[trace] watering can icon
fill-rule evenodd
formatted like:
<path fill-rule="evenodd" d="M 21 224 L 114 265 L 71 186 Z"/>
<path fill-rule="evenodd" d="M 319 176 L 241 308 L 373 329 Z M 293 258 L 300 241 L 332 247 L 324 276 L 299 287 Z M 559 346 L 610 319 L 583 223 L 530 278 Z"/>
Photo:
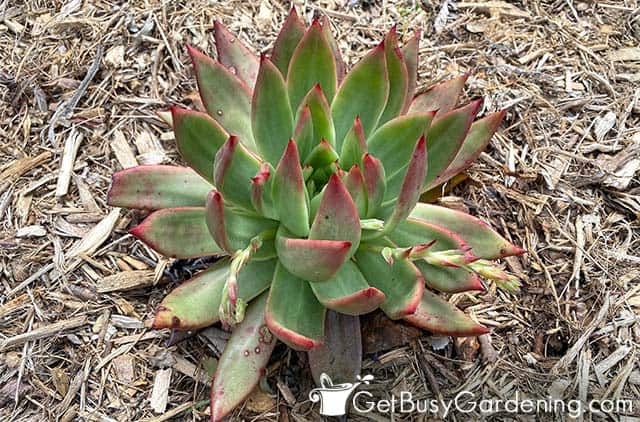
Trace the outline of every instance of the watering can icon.
<path fill-rule="evenodd" d="M 363 377 L 357 376 L 357 383 L 343 383 L 334 385 L 329 376 L 323 373 L 320 377 L 320 381 L 321 387 L 311 390 L 309 394 L 309 399 L 314 403 L 320 402 L 320 414 L 324 416 L 341 416 L 347 414 L 347 403 L 353 392 L 362 384 L 367 384 L 375 378 L 371 375 L 366 375 Z"/>

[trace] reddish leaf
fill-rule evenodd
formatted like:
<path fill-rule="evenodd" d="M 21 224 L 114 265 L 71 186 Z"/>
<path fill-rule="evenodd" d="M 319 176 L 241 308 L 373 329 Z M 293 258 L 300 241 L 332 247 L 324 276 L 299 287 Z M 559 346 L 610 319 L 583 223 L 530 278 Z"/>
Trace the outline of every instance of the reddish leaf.
<path fill-rule="evenodd" d="M 417 85 L 418 55 L 419 43 L 421 36 L 421 30 L 416 30 L 413 37 L 403 46 L 402 51 L 407 69 L 408 79 L 407 90 L 407 94 L 405 98 L 405 103 L 403 108 L 403 112 L 406 113 L 412 101 Z"/>
<path fill-rule="evenodd" d="M 256 157 L 240 143 L 237 137 L 231 136 L 228 140 L 217 152 L 214 165 L 214 182 L 216 187 L 224 196 L 227 201 L 240 206 L 248 210 L 252 210 L 251 197 L 251 181 L 261 168 L 261 164 L 258 158 Z"/>
<path fill-rule="evenodd" d="M 459 77 L 445 81 L 431 87 L 426 91 L 416 96 L 413 100 L 408 112 L 427 111 L 438 111 L 437 119 L 454 108 L 463 89 L 466 81 L 469 75 L 465 73 Z"/>
<path fill-rule="evenodd" d="M 214 21 L 214 34 L 218 60 L 251 89 L 253 88 L 257 77 L 259 65 L 258 58 L 236 37 L 219 21 Z"/>
<path fill-rule="evenodd" d="M 356 265 L 351 261 L 346 261 L 341 267 L 336 275 L 329 280 L 317 283 L 311 283 L 311 286 L 317 299 L 327 308 L 344 314 L 353 315 L 360 315 L 368 313 L 378 308 L 385 300 L 385 295 L 379 290 L 370 286 Z"/>
<path fill-rule="evenodd" d="M 332 50 L 335 60 L 336 64 L 336 68 L 337 80 L 339 84 L 344 77 L 345 73 L 345 66 L 340 50 L 331 30 L 331 25 L 329 19 L 327 15 L 322 15 L 321 21 L 323 32 Z"/>
<path fill-rule="evenodd" d="M 485 222 L 466 213 L 443 207 L 422 203 L 418 203 L 412 212 L 410 217 L 443 227 L 459 235 L 471 246 L 473 254 L 479 258 L 492 259 L 508 256 L 517 255 L 527 251 L 514 245 L 502 237 Z"/>
<path fill-rule="evenodd" d="M 360 119 L 356 116 L 353 123 L 353 126 L 347 134 L 342 145 L 340 160 L 340 166 L 344 169 L 350 168 L 354 165 L 362 166 L 362 157 L 368 150 L 365 136 Z"/>
<path fill-rule="evenodd" d="M 406 219 L 413 209 L 418 201 L 420 196 L 422 186 L 427 169 L 427 161 L 426 140 L 424 134 L 417 142 L 406 172 L 402 186 L 397 199 L 396 206 L 390 218 L 385 224 L 385 230 L 389 233 L 397 224 Z"/>
<path fill-rule="evenodd" d="M 143 241 L 158 252 L 168 257 L 184 259 L 223 254 L 223 250 L 217 245 L 209 234 L 205 220 L 205 207 L 182 207 L 180 208 L 169 208 L 157 211 L 148 216 L 141 224 L 130 230 L 131 234 Z"/>
<path fill-rule="evenodd" d="M 346 187 L 356 207 L 358 214 L 361 218 L 365 218 L 367 211 L 367 195 L 364 183 L 364 178 L 358 166 L 354 165 L 344 177 L 343 180 Z"/>
<path fill-rule="evenodd" d="M 389 32 L 385 39 L 385 50 L 386 62 L 389 80 L 389 94 L 385 108 L 378 124 L 382 124 L 396 117 L 403 111 L 406 101 L 409 79 L 407 66 L 405 60 L 401 51 L 398 47 L 398 39 L 395 25 Z"/>
<path fill-rule="evenodd" d="M 148 165 L 146 166 L 138 166 L 118 171 L 113 175 L 112 182 L 107 199 L 108 204 L 112 206 L 152 210 L 164 208 L 171 208 L 183 206 L 204 206 L 204 201 L 211 186 L 200 176 L 189 168 L 185 167 L 158 165 Z"/>
<path fill-rule="evenodd" d="M 218 121 L 227 132 L 238 137 L 250 148 L 255 148 L 251 129 L 250 110 L 251 93 L 248 87 L 226 68 L 194 48 L 189 46 L 188 50 L 193 63 L 201 98 L 209 115 Z"/>
<path fill-rule="evenodd" d="M 354 203 L 347 189 L 337 174 L 333 174 L 324 190 L 320 204 L 309 233 L 309 239 L 315 239 L 345 241 L 349 242 L 351 247 L 348 257 L 351 257 L 359 245 L 361 232 L 359 215 Z"/>
<path fill-rule="evenodd" d="M 275 41 L 271 56 L 271 60 L 277 67 L 282 75 L 286 77 L 291 58 L 295 49 L 304 35 L 305 30 L 303 22 L 300 19 L 294 6 L 292 6 L 288 15 Z"/>
<path fill-rule="evenodd" d="M 299 239 L 290 237 L 286 230 L 281 227 L 276 236 L 276 248 L 279 260 L 286 269 L 294 275 L 304 280 L 319 282 L 327 280 L 333 277 L 348 257 L 351 245 L 349 241 L 333 240 Z"/>
<path fill-rule="evenodd" d="M 265 310 L 267 298 L 267 294 L 265 293 L 249 305 L 244 320 L 238 325 L 227 343 L 218 363 L 211 387 L 211 422 L 219 422 L 235 408 L 244 401 L 258 384 L 265 371 L 270 357 L 276 344 L 275 339 L 265 324 Z"/>
<path fill-rule="evenodd" d="M 482 103 L 482 100 L 476 100 L 465 106 L 449 112 L 443 115 L 436 121 L 431 126 L 428 131 L 427 140 L 427 149 L 429 153 L 427 173 L 423 187 L 423 192 L 435 186 L 434 181 L 442 175 L 457 155 L 468 133 L 472 123 Z"/>
<path fill-rule="evenodd" d="M 505 114 L 505 110 L 491 114 L 474 122 L 471 126 L 467 135 L 460 149 L 454 159 L 440 176 L 430 184 L 437 186 L 441 184 L 467 169 L 479 156 L 486 147 L 499 126 Z"/>
<path fill-rule="evenodd" d="M 413 325 L 423 329 L 437 334 L 455 336 L 475 336 L 488 333 L 490 331 L 485 327 L 475 322 L 456 307 L 428 290 L 426 290 L 415 313 L 404 317 L 405 320 Z"/>
<path fill-rule="evenodd" d="M 153 324 L 153 328 L 169 328 L 181 330 L 195 330 L 209 326 L 219 321 L 219 309 L 225 283 L 229 274 L 229 259 L 222 259 L 214 264 L 211 268 L 182 283 L 164 298 L 157 309 Z M 271 283 L 277 260 L 261 261 L 252 260 L 238 273 L 238 298 L 248 302 L 267 289 Z"/>

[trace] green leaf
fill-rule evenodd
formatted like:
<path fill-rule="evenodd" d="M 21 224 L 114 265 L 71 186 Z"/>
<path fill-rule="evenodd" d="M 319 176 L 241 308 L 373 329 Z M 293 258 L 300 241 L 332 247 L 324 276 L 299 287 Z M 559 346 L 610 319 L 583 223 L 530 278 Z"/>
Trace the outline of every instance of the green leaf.
<path fill-rule="evenodd" d="M 409 112 L 415 112 L 438 111 L 437 118 L 439 118 L 451 110 L 455 107 L 469 75 L 464 74 L 456 78 L 451 79 L 431 87 L 426 91 L 416 96 L 410 105 Z"/>
<path fill-rule="evenodd" d="M 379 290 L 369 285 L 355 263 L 347 260 L 334 277 L 324 282 L 310 284 L 317 299 L 327 308 L 348 315 L 361 315 L 371 312 L 379 307 L 385 300 L 385 295 Z"/>
<path fill-rule="evenodd" d="M 505 110 L 488 115 L 488 116 L 476 121 L 472 124 L 466 137 L 460 149 L 454 159 L 440 176 L 430 184 L 437 186 L 449 180 L 456 175 L 466 170 L 479 156 L 486 147 L 499 126 L 505 114 Z"/>
<path fill-rule="evenodd" d="M 205 220 L 205 207 L 181 207 L 164 209 L 151 213 L 141 224 L 130 230 L 130 233 L 144 242 L 158 252 L 168 257 L 184 259 L 224 254 L 223 250 L 214 242 L 208 231 Z"/>
<path fill-rule="evenodd" d="M 286 87 L 285 82 L 278 70 L 265 55 L 262 55 L 260 69 L 252 101 L 252 128 L 256 145 L 262 157 L 272 164 L 276 164 L 280 158 L 293 132 L 293 118 Z"/>
<path fill-rule="evenodd" d="M 305 96 L 300 105 L 297 115 L 300 116 L 306 107 L 308 107 L 313 121 L 313 141 L 312 145 L 315 145 L 323 139 L 333 146 L 335 146 L 335 130 L 332 119 L 330 107 L 321 87 L 320 84 L 316 84 Z M 301 119 L 298 116 L 298 121 Z"/>
<path fill-rule="evenodd" d="M 365 188 L 367 193 L 367 217 L 370 218 L 375 216 L 379 210 L 386 193 L 386 183 L 385 170 L 380 160 L 367 153 L 363 158 L 363 164 L 362 171 L 365 184 Z"/>
<path fill-rule="evenodd" d="M 405 60 L 401 51 L 398 47 L 398 39 L 395 25 L 389 32 L 385 39 L 385 50 L 386 62 L 389 80 L 389 94 L 385 108 L 378 124 L 382 124 L 396 117 L 403 111 L 406 101 L 409 79 L 407 66 Z"/>
<path fill-rule="evenodd" d="M 288 144 L 286 149 L 275 171 L 273 185 L 273 194 L 274 204 L 280 220 L 282 224 L 290 230 L 295 236 L 307 236 L 309 229 L 309 214 L 303 176 L 296 144 L 292 139 Z"/>
<path fill-rule="evenodd" d="M 212 190 L 208 195 L 206 207 L 206 223 L 210 233 L 213 237 L 217 244 L 230 254 L 234 253 L 249 246 L 252 239 L 258 235 L 268 231 L 273 231 L 274 235 L 279 222 L 252 215 L 248 215 L 236 210 L 231 209 L 224 204 L 223 197 L 219 192 Z M 272 245 L 264 244 L 256 253 L 253 259 L 259 259 L 272 258 L 276 255 Z"/>
<path fill-rule="evenodd" d="M 331 105 L 332 115 L 336 133 L 336 149 L 341 150 L 343 141 L 347 133 L 352 126 L 354 119 L 359 115 L 364 132 L 367 137 L 373 132 L 385 107 L 389 92 L 389 85 L 385 59 L 385 50 L 383 42 L 359 61 L 347 75 L 341 85 Z"/>
<path fill-rule="evenodd" d="M 271 56 L 272 61 L 283 75 L 287 75 L 289 64 L 296 47 L 304 36 L 305 28 L 296 11 L 295 7 L 291 7 L 290 12 L 285 21 L 275 41 Z"/>
<path fill-rule="evenodd" d="M 283 265 L 277 265 L 269 294 L 265 317 L 266 323 L 270 331 L 286 344 L 296 350 L 310 350 L 321 346 L 323 342 L 325 314 L 326 310 L 317 300 L 308 282 L 293 275 L 286 270 Z"/>
<path fill-rule="evenodd" d="M 353 382 L 361 374 L 362 366 L 362 344 L 360 320 L 357 316 L 346 315 L 328 310 L 326 314 L 325 325 L 325 337 L 323 346 L 308 352 L 309 366 L 316 384 L 320 386 L 324 377 L 328 377 L 333 381 L 334 385 L 344 383 Z"/>
<path fill-rule="evenodd" d="M 387 181 L 397 173 L 402 172 L 409 163 L 415 146 L 417 141 L 426 131 L 433 117 L 432 113 L 416 113 L 398 117 L 388 122 L 376 130 L 367 143 L 369 153 L 379 159 L 382 163 L 384 167 Z M 391 191 L 388 186 L 385 199 L 391 198 L 397 195 L 400 186 L 398 184 L 396 192 Z"/>
<path fill-rule="evenodd" d="M 213 165 L 216 153 L 228 138 L 226 131 L 211 117 L 204 113 L 173 107 L 171 109 L 174 132 L 178 150 L 181 156 L 187 163 L 192 168 L 208 181 L 213 184 Z"/>
<path fill-rule="evenodd" d="M 359 167 L 355 165 L 343 176 L 343 181 L 354 203 L 359 216 L 365 219 L 367 212 L 367 193 L 365 188 L 364 179 Z"/>
<path fill-rule="evenodd" d="M 337 81 L 340 83 L 345 75 L 345 66 L 340 50 L 331 30 L 331 25 L 329 19 L 326 15 L 322 15 L 321 20 L 322 20 L 321 24 L 322 26 L 323 32 L 331 48 L 336 64 Z"/>
<path fill-rule="evenodd" d="M 314 137 L 314 127 L 310 107 L 304 106 L 296 119 L 296 126 L 294 130 L 293 138 L 295 141 L 301 157 L 308 157 L 316 143 Z"/>
<path fill-rule="evenodd" d="M 488 333 L 488 329 L 474 321 L 453 305 L 426 289 L 415 313 L 404 317 L 405 320 L 413 325 L 436 334 L 455 336 L 476 336 Z"/>
<path fill-rule="evenodd" d="M 407 69 L 408 80 L 407 89 L 407 94 L 405 98 L 405 103 L 403 108 L 403 112 L 406 113 L 413 99 L 417 87 L 418 67 L 418 57 L 419 43 L 421 35 L 421 30 L 416 30 L 414 36 L 402 47 L 402 52 Z"/>
<path fill-rule="evenodd" d="M 219 308 L 225 283 L 229 274 L 229 259 L 222 259 L 205 271 L 184 282 L 165 297 L 157 309 L 153 324 L 153 328 L 169 328 L 183 330 L 195 330 L 206 327 L 219 321 Z M 251 261 L 240 272 L 238 276 L 238 297 L 246 302 L 250 301 L 268 288 L 271 283 L 277 260 Z"/>
<path fill-rule="evenodd" d="M 258 173 L 261 168 L 261 164 L 258 158 L 256 157 L 240 143 L 235 136 L 231 136 L 225 144 L 219 149 L 214 162 L 214 182 L 216 187 L 224 196 L 227 201 L 234 204 L 242 207 L 248 210 L 252 210 L 251 195 L 251 182 L 253 177 Z"/>
<path fill-rule="evenodd" d="M 267 162 L 262 163 L 260 171 L 251 180 L 251 202 L 255 210 L 261 215 L 270 219 L 277 219 L 277 215 L 273 201 L 272 188 L 272 182 L 273 180 L 271 176 L 274 172 L 273 167 Z"/>
<path fill-rule="evenodd" d="M 255 148 L 251 127 L 250 108 L 251 94 L 249 88 L 227 69 L 223 66 L 189 45 L 188 49 L 194 68 L 201 98 L 208 113 L 229 133 L 237 136 L 251 149 Z"/>
<path fill-rule="evenodd" d="M 385 231 L 393 229 L 399 223 L 405 220 L 414 208 L 420 197 L 422 184 L 426 173 L 427 160 L 426 143 L 425 137 L 423 134 L 416 144 L 412 157 L 407 169 L 401 189 L 398 196 L 395 208 L 390 218 L 385 224 Z"/>
<path fill-rule="evenodd" d="M 258 59 L 247 47 L 224 26 L 221 22 L 216 20 L 214 23 L 214 36 L 218 59 L 220 63 L 227 67 L 231 73 L 235 75 L 251 89 L 253 89 L 258 73 L 259 64 Z"/>
<path fill-rule="evenodd" d="M 159 165 L 146 165 L 133 167 L 116 172 L 113 176 L 107 200 L 108 204 L 112 206 L 152 210 L 164 208 L 171 208 L 185 206 L 204 206 L 206 196 L 211 187 L 205 180 L 191 169 L 186 167 Z"/>
<path fill-rule="evenodd" d="M 412 212 L 410 217 L 443 227 L 461 236 L 468 244 L 472 249 L 472 253 L 479 258 L 492 259 L 521 254 L 527 251 L 514 245 L 502 237 L 487 224 L 483 221 L 466 213 L 439 206 L 421 203 L 418 203 Z"/>
<path fill-rule="evenodd" d="M 287 75 L 287 82 L 292 109 L 297 110 L 303 99 L 309 90 L 319 83 L 329 101 L 333 99 L 337 86 L 336 63 L 331 48 L 325 36 L 318 20 L 314 19 L 312 24 L 296 48 L 290 62 Z"/>
<path fill-rule="evenodd" d="M 423 187 L 423 192 L 437 185 L 434 185 L 435 180 L 442 175 L 456 156 L 462 145 L 472 123 L 481 105 L 482 100 L 476 100 L 468 105 L 449 112 L 443 115 L 432 124 L 428 131 L 427 139 L 428 161 L 427 175 Z"/>
<path fill-rule="evenodd" d="M 363 154 L 364 154 L 368 151 L 365 137 L 360 118 L 356 116 L 352 127 L 347 134 L 342 145 L 340 160 L 340 166 L 344 169 L 348 169 L 355 165 L 361 167 Z"/>
<path fill-rule="evenodd" d="M 304 165 L 313 167 L 315 169 L 324 167 L 330 165 L 338 160 L 338 155 L 329 143 L 325 140 L 321 140 L 319 144 L 315 146 L 304 162 Z"/>
<path fill-rule="evenodd" d="M 448 250 L 464 250 L 468 246 L 462 238 L 453 232 L 442 227 L 420 220 L 410 218 L 398 225 L 394 231 L 387 236 L 398 247 L 405 248 L 428 243 L 435 240 L 430 249 L 436 252 Z M 476 274 L 462 268 L 439 266 L 432 265 L 423 260 L 414 261 L 414 263 L 421 271 L 428 287 L 442 292 L 455 293 L 473 290 L 484 291 L 484 286 Z"/>
<path fill-rule="evenodd" d="M 344 241 L 350 242 L 350 248 L 348 258 L 352 256 L 359 245 L 361 233 L 359 215 L 354 203 L 346 187 L 337 174 L 333 174 L 324 190 L 320 204 L 309 233 L 309 239 Z"/>
<path fill-rule="evenodd" d="M 348 258 L 348 254 L 351 246 L 351 242 L 340 240 L 326 240 L 304 239 L 293 238 L 287 230 L 281 226 L 276 236 L 276 248 L 280 262 L 286 269 L 294 275 L 308 281 L 317 282 L 325 281 L 331 278 L 336 274 L 340 267 Z"/>
<path fill-rule="evenodd" d="M 424 281 L 420 272 L 410 261 L 402 259 L 396 259 L 391 266 L 380 253 L 360 249 L 356 254 L 356 263 L 369 284 L 383 292 L 387 299 L 380 307 L 390 319 L 397 319 L 414 313 L 422 296 L 424 289 Z"/>
<path fill-rule="evenodd" d="M 265 293 L 248 306 L 245 318 L 235 329 L 224 349 L 215 372 L 211 388 L 211 421 L 219 422 L 246 399 L 258 384 L 265 372 L 270 357 L 276 344 L 276 340 L 265 325 L 265 311 L 267 299 L 267 294 Z"/>

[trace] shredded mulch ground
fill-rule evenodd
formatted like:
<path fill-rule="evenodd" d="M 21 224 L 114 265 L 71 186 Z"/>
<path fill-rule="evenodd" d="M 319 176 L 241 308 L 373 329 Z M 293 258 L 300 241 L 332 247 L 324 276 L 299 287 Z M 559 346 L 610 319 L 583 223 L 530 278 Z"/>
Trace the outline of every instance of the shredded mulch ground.
<path fill-rule="evenodd" d="M 457 340 L 436 338 L 372 317 L 374 328 L 397 334 L 381 338 L 365 334 L 367 353 L 363 372 L 376 376 L 370 391 L 381 399 L 408 390 L 417 399 L 448 399 L 465 390 L 480 400 L 513 398 L 583 400 L 636 399 L 633 409 L 614 409 L 609 416 L 587 414 L 584 420 L 640 421 L 640 265 L 640 10 L 637 0 L 477 1 L 342 1 L 295 2 L 305 21 L 325 12 L 331 18 L 342 51 L 350 66 L 395 24 L 406 40 L 416 28 L 423 28 L 420 75 L 421 87 L 470 71 L 466 99 L 485 96 L 483 113 L 509 108 L 503 126 L 463 182 L 445 192 L 438 202 L 481 217 L 529 253 L 505 260 L 506 268 L 522 278 L 523 290 L 509 295 L 489 284 L 488 292 L 454 295 L 450 300 L 493 329 L 489 336 Z M 4 0 L 0 10 L 0 420 L 36 420 L 207 420 L 208 378 L 227 336 L 217 327 L 198 333 L 172 333 L 148 328 L 154 309 L 167 292 L 211 261 L 179 261 L 164 259 L 126 233 L 144 214 L 110 208 L 104 203 L 112 172 L 144 163 L 180 163 L 170 130 L 155 114 L 171 104 L 200 108 L 193 74 L 185 49 L 187 42 L 213 55 L 212 21 L 219 19 L 257 51 L 268 51 L 290 5 L 271 0 L 256 2 L 195 0 L 176 2 L 149 0 L 142 2 Z M 305 355 L 278 346 L 262 387 L 234 416 L 233 420 L 317 421 L 320 413 L 306 396 L 312 387 Z M 446 414 L 446 420 L 566 420 L 568 411 L 533 415 L 479 412 Z M 424 415 L 395 415 L 393 420 L 441 420 L 443 412 Z M 370 413 L 349 419 L 389 421 L 390 415 Z"/>

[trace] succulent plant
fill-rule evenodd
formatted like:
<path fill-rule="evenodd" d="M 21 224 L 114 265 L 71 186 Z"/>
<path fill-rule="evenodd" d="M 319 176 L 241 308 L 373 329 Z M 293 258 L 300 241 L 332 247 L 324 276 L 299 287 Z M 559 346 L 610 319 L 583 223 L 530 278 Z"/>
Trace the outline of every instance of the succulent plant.
<path fill-rule="evenodd" d="M 401 319 L 431 332 L 455 336 L 478 335 L 489 331 L 433 292 L 453 293 L 484 289 L 478 274 L 517 288 L 517 281 L 490 261 L 524 252 L 474 216 L 419 201 L 420 195 L 439 186 L 469 167 L 486 146 L 505 114 L 499 111 L 475 121 L 481 99 L 456 108 L 467 75 L 434 86 L 416 95 L 419 32 L 400 49 L 395 28 L 347 73 L 326 18 L 314 20 L 307 30 L 292 8 L 269 56 L 255 56 L 219 22 L 215 24 L 217 62 L 189 46 L 205 113 L 173 107 L 170 116 L 179 152 L 188 167 L 156 165 L 130 168 L 115 173 L 109 195 L 110 205 L 154 211 L 130 232 L 163 255 L 176 258 L 221 257 L 212 267 L 180 285 L 161 302 L 154 320 L 154 327 L 193 330 L 220 322 L 234 329 L 214 375 L 211 399 L 212 420 L 219 420 L 245 399 L 263 373 L 277 339 L 298 350 L 312 350 L 323 346 L 326 310 L 356 317 L 380 308 L 390 319 Z"/>

